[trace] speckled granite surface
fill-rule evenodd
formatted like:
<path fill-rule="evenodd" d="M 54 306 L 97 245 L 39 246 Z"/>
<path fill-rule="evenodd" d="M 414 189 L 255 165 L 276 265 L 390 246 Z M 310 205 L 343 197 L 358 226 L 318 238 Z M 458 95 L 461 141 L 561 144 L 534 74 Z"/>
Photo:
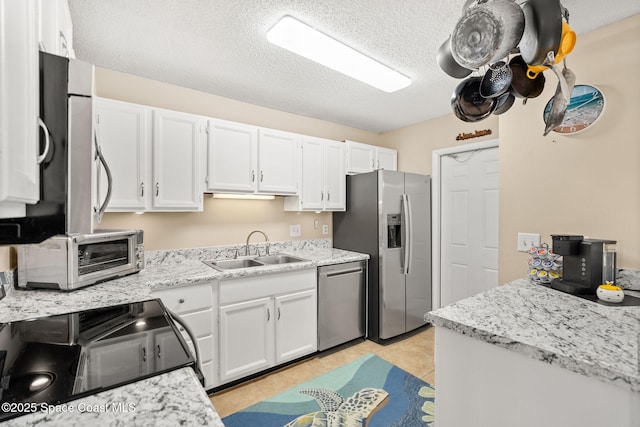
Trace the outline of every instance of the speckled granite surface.
<path fill-rule="evenodd" d="M 3 427 L 32 426 L 38 425 L 71 427 L 102 426 L 196 426 L 225 427 L 191 368 L 184 368 L 172 372 L 106 391 L 95 395 L 58 405 L 58 409 L 65 409 L 69 412 L 55 412 L 53 407 L 46 407 L 47 411 L 42 411 L 18 417 L 2 423 Z"/>
<path fill-rule="evenodd" d="M 635 391 L 640 393 L 640 307 L 614 307 L 606 306 L 538 285 L 531 284 L 527 279 L 520 279 L 475 296 L 470 297 L 429 313 L 429 317 L 434 325 L 446 328 L 574 372 Z"/>
<path fill-rule="evenodd" d="M 239 269 L 220 272 L 204 264 L 203 260 L 221 258 L 225 255 L 233 256 L 233 247 L 198 248 L 161 251 L 149 251 L 144 254 L 148 264 L 140 273 L 83 288 L 69 292 L 50 290 L 30 290 L 12 289 L 8 295 L 0 301 L 0 323 L 64 313 L 150 299 L 152 290 L 197 284 L 216 280 L 260 275 L 312 268 L 319 266 L 368 259 L 368 255 L 330 248 L 326 239 L 319 240 L 273 243 L 271 253 L 286 253 L 310 260 L 305 262 Z"/>
<path fill-rule="evenodd" d="M 19 290 L 7 287 L 8 295 L 0 301 L 0 323 L 15 321 L 100 307 L 146 300 L 153 297 L 151 291 L 157 289 L 182 286 L 221 279 L 268 274 L 332 264 L 368 259 L 366 255 L 331 248 L 329 238 L 308 241 L 280 242 L 270 244 L 270 254 L 285 253 L 308 259 L 306 262 L 220 272 L 204 264 L 203 260 L 233 257 L 236 248 L 244 249 L 244 245 L 223 247 L 201 248 L 145 252 L 146 268 L 137 274 L 68 292 L 47 290 Z M 163 426 L 190 425 L 224 426 L 191 369 L 182 369 L 88 397 L 69 403 L 75 405 L 99 406 L 111 402 L 135 403 L 135 411 L 129 412 L 100 411 L 66 414 L 37 413 L 19 417 L 1 425 L 6 426 L 44 425 L 72 427 L 89 425 L 112 426 L 147 425 Z M 266 251 L 263 244 L 251 244 L 252 252 L 259 246 L 262 255 Z"/>

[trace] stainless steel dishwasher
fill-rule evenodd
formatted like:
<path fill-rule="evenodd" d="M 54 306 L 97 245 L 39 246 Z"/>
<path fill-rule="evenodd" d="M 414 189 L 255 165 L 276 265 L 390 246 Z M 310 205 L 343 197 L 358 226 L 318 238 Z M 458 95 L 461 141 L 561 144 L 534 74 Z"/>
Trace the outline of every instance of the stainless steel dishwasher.
<path fill-rule="evenodd" d="M 319 267 L 318 271 L 318 350 L 322 351 L 365 335 L 365 302 L 367 261 L 358 261 Z"/>

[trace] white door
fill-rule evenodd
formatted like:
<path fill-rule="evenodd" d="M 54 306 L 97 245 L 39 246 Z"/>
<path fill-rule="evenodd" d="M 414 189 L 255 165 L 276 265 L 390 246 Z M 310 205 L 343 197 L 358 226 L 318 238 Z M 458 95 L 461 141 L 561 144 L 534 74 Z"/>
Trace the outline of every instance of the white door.
<path fill-rule="evenodd" d="M 351 174 L 358 173 L 364 173 L 369 172 L 375 169 L 375 146 L 351 141 L 345 141 L 346 147 L 346 161 L 347 173 Z"/>
<path fill-rule="evenodd" d="M 201 172 L 203 137 L 205 122 L 202 118 L 188 114 L 164 110 L 153 110 L 153 204 L 153 209 L 170 211 L 175 210 L 193 211 L 202 210 L 202 198 L 204 178 Z"/>
<path fill-rule="evenodd" d="M 37 203 L 40 195 L 40 168 L 37 161 L 39 155 L 38 116 L 39 98 L 38 49 L 35 5 L 34 1 L 9 1 L 1 0 L 0 5 L 0 195 L 0 217 L 23 217 L 26 213 L 26 204 Z"/>
<path fill-rule="evenodd" d="M 340 142 L 332 141 L 327 141 L 325 148 L 325 169 L 324 173 L 325 179 L 325 198 L 324 209 L 335 211 L 345 210 L 346 204 L 346 179 L 345 158 L 344 154 L 345 150 L 345 144 Z"/>
<path fill-rule="evenodd" d="M 302 145 L 302 189 L 301 193 L 302 203 L 302 209 L 309 210 L 322 210 L 325 194 L 324 183 L 324 141 L 316 138 L 304 138 Z"/>
<path fill-rule="evenodd" d="M 376 169 L 393 170 L 397 170 L 397 150 L 379 147 L 376 150 Z"/>
<path fill-rule="evenodd" d="M 257 127 L 219 120 L 209 120 L 208 167 L 207 190 L 214 191 L 229 191 L 247 193 L 253 193 L 256 189 L 258 154 L 257 148 L 258 140 L 258 134 Z"/>
<path fill-rule="evenodd" d="M 498 285 L 498 184 L 499 170 L 498 147 L 489 148 L 445 155 L 441 156 L 441 215 L 441 261 L 440 266 L 441 272 L 440 293 L 442 306 L 489 289 Z"/>
<path fill-rule="evenodd" d="M 273 300 L 268 297 L 219 307 L 219 343 L 220 379 L 223 383 L 249 375 L 273 366 L 274 357 Z"/>
<path fill-rule="evenodd" d="M 276 364 L 282 363 L 313 352 L 317 349 L 317 316 L 316 289 L 275 297 L 275 303 L 276 329 L 275 333 L 276 345 Z"/>
<path fill-rule="evenodd" d="M 300 136 L 295 134 L 268 129 L 259 129 L 259 153 L 258 157 L 259 165 L 258 188 L 259 192 L 274 194 L 297 194 L 301 159 L 300 140 Z"/>
<path fill-rule="evenodd" d="M 144 211 L 146 207 L 145 191 L 151 191 L 150 187 L 145 189 L 146 167 L 147 154 L 150 149 L 149 108 L 139 105 L 105 99 L 95 98 L 94 103 L 96 114 L 96 127 L 101 148 L 104 156 L 112 172 L 113 185 L 111 198 L 107 211 Z M 102 173 L 98 188 L 105 192 L 107 188 L 106 175 Z"/>

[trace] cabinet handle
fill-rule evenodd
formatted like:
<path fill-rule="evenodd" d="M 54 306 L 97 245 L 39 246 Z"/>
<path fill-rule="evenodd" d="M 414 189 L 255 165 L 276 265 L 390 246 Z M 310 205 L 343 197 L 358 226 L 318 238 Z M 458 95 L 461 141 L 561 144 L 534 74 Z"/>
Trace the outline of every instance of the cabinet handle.
<path fill-rule="evenodd" d="M 157 357 L 160 358 L 161 358 L 161 348 L 159 344 L 157 346 Z"/>
<path fill-rule="evenodd" d="M 251 175 L 251 181 L 252 183 L 255 182 L 255 170 L 252 170 Z"/>
<path fill-rule="evenodd" d="M 327 192 L 327 201 L 330 201 L 330 192 Z"/>
<path fill-rule="evenodd" d="M 144 195 L 144 184 L 143 181 L 140 185 L 140 190 L 141 188 L 140 195 L 142 198 Z"/>
<path fill-rule="evenodd" d="M 179 301 L 179 303 L 184 303 L 185 301 L 185 299 L 184 298 L 180 298 Z"/>
<path fill-rule="evenodd" d="M 270 321 L 270 310 L 271 309 L 267 308 L 267 321 Z"/>
<path fill-rule="evenodd" d="M 143 362 L 146 362 L 146 348 L 144 347 L 142 347 L 142 358 Z"/>
<path fill-rule="evenodd" d="M 260 174 L 260 182 L 263 182 L 263 172 L 261 169 Z"/>
<path fill-rule="evenodd" d="M 321 201 L 325 200 L 324 199 L 324 193 L 325 192 L 321 191 Z"/>
<path fill-rule="evenodd" d="M 381 161 L 377 160 L 377 169 L 380 169 L 380 162 Z"/>
<path fill-rule="evenodd" d="M 376 160 L 372 159 L 371 164 L 372 164 L 371 168 L 374 169 L 375 167 L 375 161 Z"/>
<path fill-rule="evenodd" d="M 155 195 L 156 197 L 159 196 L 159 184 L 157 181 L 156 186 L 156 193 Z"/>
<path fill-rule="evenodd" d="M 277 319 L 280 320 L 281 314 L 280 308 L 278 306 L 277 313 Z"/>

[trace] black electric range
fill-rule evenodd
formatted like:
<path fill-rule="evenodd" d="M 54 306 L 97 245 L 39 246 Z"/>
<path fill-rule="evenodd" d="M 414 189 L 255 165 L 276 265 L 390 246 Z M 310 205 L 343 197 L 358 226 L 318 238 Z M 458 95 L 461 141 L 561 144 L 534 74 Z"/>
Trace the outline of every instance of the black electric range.
<path fill-rule="evenodd" d="M 0 403 L 0 421 L 32 412 L 34 408 L 56 405 L 119 386 L 184 367 L 192 367 L 203 384 L 203 378 L 195 360 L 160 299 L 146 301 L 8 323 L 0 324 Z"/>

